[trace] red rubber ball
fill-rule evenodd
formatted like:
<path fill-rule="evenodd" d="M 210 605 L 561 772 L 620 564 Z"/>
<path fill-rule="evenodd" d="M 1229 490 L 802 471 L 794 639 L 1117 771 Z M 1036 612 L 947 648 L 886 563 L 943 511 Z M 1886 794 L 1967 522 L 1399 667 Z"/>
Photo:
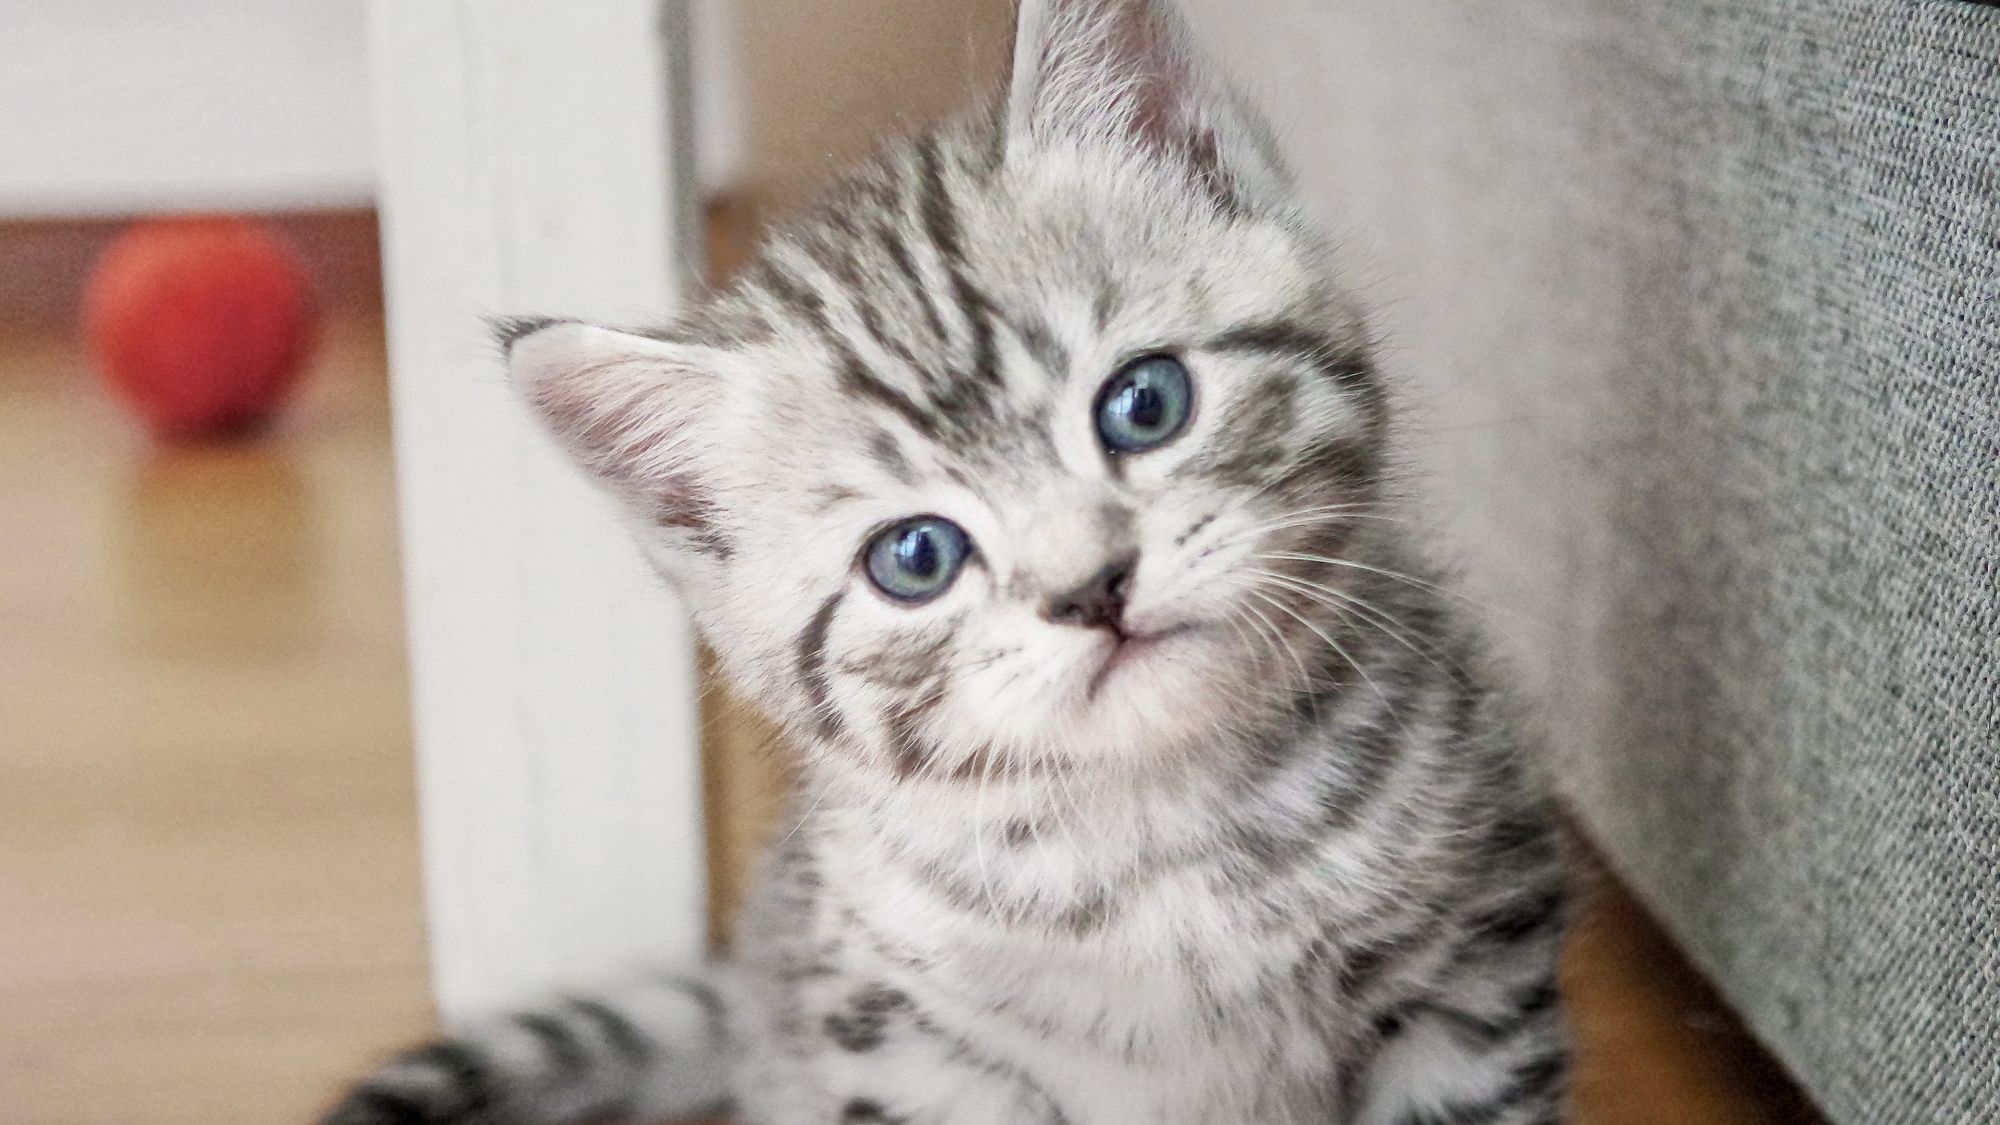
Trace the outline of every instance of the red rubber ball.
<path fill-rule="evenodd" d="M 256 427 L 275 414 L 296 382 L 313 340 L 313 306 L 309 280 L 293 255 L 277 237 L 255 222 L 222 216 L 143 220 L 120 234 L 97 263 L 85 298 L 84 331 L 108 382 L 160 437 L 176 441 L 232 435 Z"/>

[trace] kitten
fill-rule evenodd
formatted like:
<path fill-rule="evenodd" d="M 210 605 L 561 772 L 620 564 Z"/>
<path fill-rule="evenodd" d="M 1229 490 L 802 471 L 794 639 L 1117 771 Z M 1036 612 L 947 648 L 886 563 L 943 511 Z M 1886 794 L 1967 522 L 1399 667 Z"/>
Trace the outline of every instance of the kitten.
<path fill-rule="evenodd" d="M 1384 484 L 1389 404 L 1355 300 L 1334 281 L 1326 245 L 1297 211 L 1267 133 L 1241 103 L 1202 77 L 1161 0 L 1024 0 L 1009 89 L 991 110 L 884 150 L 771 240 L 740 282 L 668 329 L 633 334 L 572 322 L 517 322 L 504 332 L 514 382 L 563 447 L 625 505 L 645 554 L 676 587 L 734 685 L 783 723 L 803 760 L 804 788 L 743 922 L 734 965 L 503 1019 L 396 1059 L 331 1113 L 329 1124 L 576 1121 L 733 1108 L 741 1121 L 774 1124 L 1110 1125 L 1544 1123 L 1559 1121 L 1566 1052 L 1554 976 L 1563 882 L 1546 812 L 1452 606 L 1414 560 Z"/>

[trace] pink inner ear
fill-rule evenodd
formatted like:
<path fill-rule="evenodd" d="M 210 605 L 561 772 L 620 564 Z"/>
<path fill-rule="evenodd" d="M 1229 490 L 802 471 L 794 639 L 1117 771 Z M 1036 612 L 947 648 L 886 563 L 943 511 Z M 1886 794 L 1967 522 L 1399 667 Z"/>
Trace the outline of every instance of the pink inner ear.
<path fill-rule="evenodd" d="M 650 355 L 619 356 L 612 358 L 546 357 L 521 379 L 525 399 L 575 462 L 605 484 L 652 525 L 693 529 L 705 527 L 712 502 L 700 479 L 689 430 L 696 423 L 695 384 L 705 382 L 705 375 L 677 369 L 673 361 Z"/>
<path fill-rule="evenodd" d="M 1148 154 L 1174 164 L 1197 181 L 1229 194 L 1219 143 L 1203 109 L 1204 93 L 1175 15 L 1162 0 L 1046 0 L 1040 20 L 1030 20 L 1027 0 L 1022 9 L 1021 34 L 1039 41 L 1017 43 L 1016 81 L 1031 80 L 1032 90 L 1017 89 L 1013 112 L 1030 114 L 1037 129 L 1083 136 L 1124 135 Z M 1024 66 L 1034 67 L 1030 74 L 1017 73 Z"/>
<path fill-rule="evenodd" d="M 1119 13 L 1109 28 L 1104 61 L 1108 74 L 1131 91 L 1131 127 L 1141 140 L 1163 148 L 1175 145 L 1194 120 L 1194 76 L 1186 55 L 1156 5 L 1142 0 L 1113 0 Z"/>

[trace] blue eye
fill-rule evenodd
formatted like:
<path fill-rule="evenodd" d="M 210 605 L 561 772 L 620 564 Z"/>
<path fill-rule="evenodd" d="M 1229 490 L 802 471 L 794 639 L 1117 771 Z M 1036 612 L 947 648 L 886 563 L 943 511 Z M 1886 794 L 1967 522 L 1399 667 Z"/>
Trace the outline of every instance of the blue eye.
<path fill-rule="evenodd" d="M 1178 359 L 1167 355 L 1150 355 L 1127 364 L 1102 387 L 1096 400 L 1095 417 L 1098 434 L 1109 451 L 1120 454 L 1144 452 L 1160 447 L 1178 435 L 1190 416 L 1193 400 L 1193 385 L 1188 371 Z"/>
<path fill-rule="evenodd" d="M 894 599 L 911 603 L 925 602 L 945 592 L 971 553 L 972 543 L 960 527 L 940 517 L 927 515 L 910 518 L 891 526 L 872 539 L 865 550 L 864 564 L 872 583 Z"/>

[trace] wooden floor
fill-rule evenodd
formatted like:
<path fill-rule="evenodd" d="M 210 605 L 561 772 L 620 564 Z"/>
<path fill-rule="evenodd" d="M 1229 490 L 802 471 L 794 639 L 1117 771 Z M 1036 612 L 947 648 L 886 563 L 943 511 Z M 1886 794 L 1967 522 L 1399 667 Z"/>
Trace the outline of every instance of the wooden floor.
<path fill-rule="evenodd" d="M 95 390 L 86 361 L 58 317 L 0 318 L 0 1125 L 304 1124 L 346 1075 L 429 1028 L 380 315 L 364 301 L 346 303 L 332 315 L 308 393 L 282 429 L 251 445 L 169 453 L 153 450 Z M 1617 887 L 1599 880 L 1566 970 L 1583 1052 L 1576 1119 L 1589 1125 L 1744 1125 L 1812 1120 L 1759 1052 Z M 732 758 L 712 766 L 720 885 L 733 889 L 768 796 L 770 772 Z M 743 743 L 741 722 L 719 712 L 715 746 Z"/>
<path fill-rule="evenodd" d="M 306 1121 L 336 1079 L 372 1054 L 429 1027 L 380 318 L 360 311 L 331 322 L 310 391 L 292 424 L 256 445 L 173 453 L 153 451 L 100 396 L 66 329 L 48 324 L 0 329 L 0 1121 L 12 1125 L 166 1125 Z"/>

